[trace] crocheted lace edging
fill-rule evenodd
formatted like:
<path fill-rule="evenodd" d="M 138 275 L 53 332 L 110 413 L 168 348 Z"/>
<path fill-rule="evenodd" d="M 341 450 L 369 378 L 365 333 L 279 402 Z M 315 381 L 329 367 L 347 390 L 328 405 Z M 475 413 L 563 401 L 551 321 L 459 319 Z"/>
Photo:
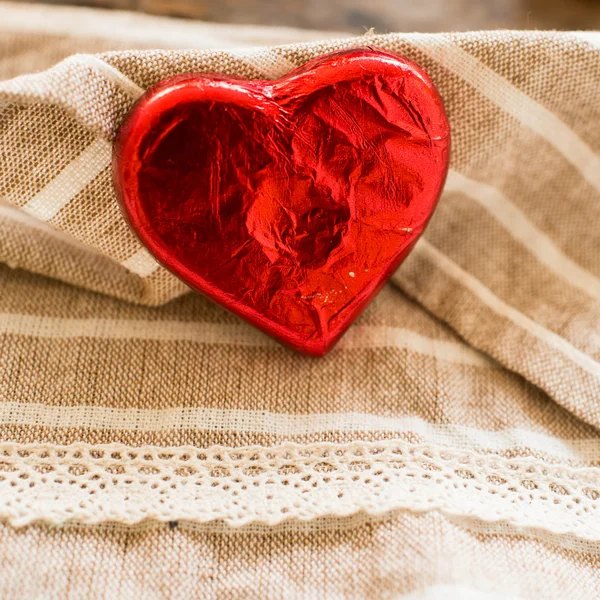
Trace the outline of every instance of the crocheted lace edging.
<path fill-rule="evenodd" d="M 535 528 L 556 534 L 567 534 L 591 541 L 600 540 L 600 470 L 594 467 L 579 468 L 546 463 L 537 459 L 511 458 L 394 440 L 380 442 L 326 443 L 303 445 L 289 443 L 270 448 L 260 447 L 198 449 L 191 447 L 130 447 L 118 444 L 98 445 L 1 444 L 0 453 L 0 517 L 16 527 L 39 521 L 51 523 L 91 523 L 112 522 L 133 524 L 149 520 L 167 521 L 182 520 L 203 523 L 220 520 L 235 527 L 259 522 L 273 526 L 289 519 L 307 520 L 328 516 L 348 516 L 361 511 L 373 516 L 400 509 L 418 512 L 437 510 L 448 515 L 473 517 L 488 522 L 504 522 L 519 528 Z"/>

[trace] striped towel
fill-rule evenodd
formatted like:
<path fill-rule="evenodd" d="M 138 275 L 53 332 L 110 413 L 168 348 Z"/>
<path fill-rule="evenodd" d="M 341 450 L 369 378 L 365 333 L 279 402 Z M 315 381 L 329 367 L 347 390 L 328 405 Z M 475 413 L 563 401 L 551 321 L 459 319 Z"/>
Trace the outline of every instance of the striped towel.
<path fill-rule="evenodd" d="M 326 33 L 219 26 L 99 11 L 0 5 L 0 596 L 26 598 L 592 598 L 600 587 L 600 34 L 537 32 L 372 35 L 349 38 Z M 451 168 L 443 197 L 422 241 L 330 355 L 317 361 L 293 353 L 188 289 L 153 260 L 123 222 L 111 185 L 110 148 L 116 129 L 136 98 L 151 84 L 182 71 L 214 71 L 252 78 L 275 78 L 321 53 L 364 45 L 400 53 L 428 70 L 444 100 L 453 132 Z"/>

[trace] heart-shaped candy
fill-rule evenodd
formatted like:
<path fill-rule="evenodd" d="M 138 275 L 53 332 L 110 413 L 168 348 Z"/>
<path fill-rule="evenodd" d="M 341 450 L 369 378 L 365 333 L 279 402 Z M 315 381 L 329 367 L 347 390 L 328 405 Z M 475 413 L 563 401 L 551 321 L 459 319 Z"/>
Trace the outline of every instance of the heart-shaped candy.
<path fill-rule="evenodd" d="M 390 53 L 368 49 L 357 49 L 320 56 L 276 81 L 250 81 L 216 75 L 188 74 L 164 80 L 141 97 L 120 127 L 114 146 L 113 167 L 115 185 L 125 216 L 141 240 L 158 261 L 192 287 L 291 347 L 315 356 L 328 351 L 404 259 L 421 234 L 436 205 L 446 176 L 449 153 L 449 128 L 440 97 L 428 76 L 414 63 Z"/>

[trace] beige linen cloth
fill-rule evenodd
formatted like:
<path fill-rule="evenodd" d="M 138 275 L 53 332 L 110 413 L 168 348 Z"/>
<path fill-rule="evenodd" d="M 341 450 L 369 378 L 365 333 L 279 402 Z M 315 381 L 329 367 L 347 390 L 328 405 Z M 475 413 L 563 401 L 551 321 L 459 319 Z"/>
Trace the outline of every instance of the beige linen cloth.
<path fill-rule="evenodd" d="M 498 32 L 435 35 L 393 34 L 347 38 L 325 33 L 211 25 L 81 9 L 0 4 L 0 598 L 591 598 L 600 596 L 600 40 L 594 33 Z M 123 223 L 111 186 L 110 157 L 113 134 L 137 96 L 152 83 L 182 71 L 215 71 L 253 78 L 277 77 L 314 56 L 337 49 L 368 45 L 391 50 L 413 59 L 428 71 L 442 94 L 454 133 L 451 169 L 440 206 L 419 245 L 334 351 L 322 359 L 308 359 L 284 348 L 188 289 L 154 262 Z"/>

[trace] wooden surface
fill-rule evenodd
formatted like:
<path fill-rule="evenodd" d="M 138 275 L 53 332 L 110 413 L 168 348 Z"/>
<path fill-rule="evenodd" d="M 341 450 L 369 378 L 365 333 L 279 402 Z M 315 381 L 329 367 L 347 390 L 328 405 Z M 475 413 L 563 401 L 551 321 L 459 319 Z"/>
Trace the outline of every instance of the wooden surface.
<path fill-rule="evenodd" d="M 315 29 L 363 32 L 372 27 L 379 33 L 391 31 L 439 31 L 505 28 L 520 29 L 600 29 L 600 0 L 77 0 L 73 2 L 45 0 L 50 3 L 75 4 L 140 11 L 155 14 L 197 18 L 215 22 L 289 26 Z"/>

